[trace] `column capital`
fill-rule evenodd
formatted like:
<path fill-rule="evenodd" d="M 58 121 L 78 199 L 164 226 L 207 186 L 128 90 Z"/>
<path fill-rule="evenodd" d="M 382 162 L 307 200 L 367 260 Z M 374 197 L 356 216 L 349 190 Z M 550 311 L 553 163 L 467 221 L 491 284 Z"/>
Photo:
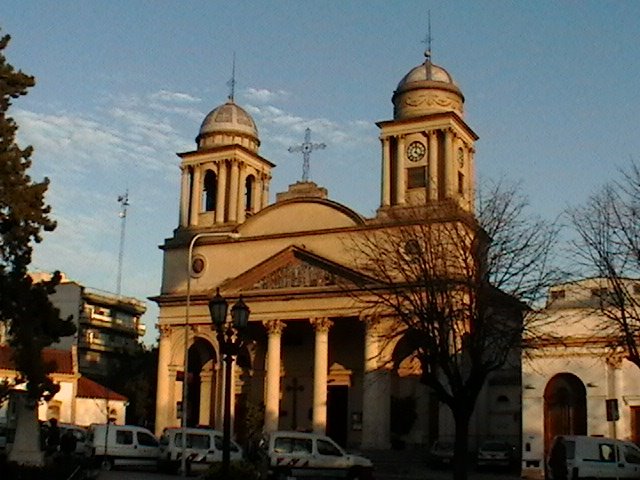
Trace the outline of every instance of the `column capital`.
<path fill-rule="evenodd" d="M 285 323 L 279 320 L 267 320 L 262 322 L 266 329 L 269 334 L 273 334 L 277 335 L 281 334 L 284 329 L 287 325 Z"/>
<path fill-rule="evenodd" d="M 160 335 L 160 340 L 168 338 L 171 334 L 173 329 L 172 326 L 168 325 L 164 325 L 158 324 L 157 327 L 158 330 Z"/>
<path fill-rule="evenodd" d="M 605 361 L 607 365 L 611 368 L 618 369 L 622 368 L 622 364 L 624 359 L 624 355 L 618 353 L 607 357 Z"/>
<path fill-rule="evenodd" d="M 204 333 L 208 330 L 205 325 L 199 324 L 191 324 L 190 323 L 189 328 L 192 333 L 192 334 L 197 335 Z"/>
<path fill-rule="evenodd" d="M 316 317 L 310 319 L 310 322 L 316 332 L 328 332 L 332 325 L 333 325 L 333 321 L 330 320 L 326 317 Z"/>

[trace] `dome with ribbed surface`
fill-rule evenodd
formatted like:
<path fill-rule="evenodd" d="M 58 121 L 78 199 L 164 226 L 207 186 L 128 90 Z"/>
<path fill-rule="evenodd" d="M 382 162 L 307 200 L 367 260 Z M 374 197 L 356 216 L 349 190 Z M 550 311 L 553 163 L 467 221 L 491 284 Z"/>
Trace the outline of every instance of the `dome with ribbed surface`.
<path fill-rule="evenodd" d="M 453 111 L 462 116 L 463 110 L 464 96 L 451 75 L 443 67 L 433 64 L 428 57 L 425 62 L 415 67 L 406 74 L 399 83 L 395 91 L 392 99 L 394 106 L 394 119 L 408 118 L 442 112 Z"/>
<path fill-rule="evenodd" d="M 259 145 L 259 140 L 257 128 L 251 116 L 231 99 L 225 103 L 217 107 L 206 116 L 201 125 L 198 137 L 196 139 L 199 148 L 206 148 L 239 143 L 255 151 Z"/>

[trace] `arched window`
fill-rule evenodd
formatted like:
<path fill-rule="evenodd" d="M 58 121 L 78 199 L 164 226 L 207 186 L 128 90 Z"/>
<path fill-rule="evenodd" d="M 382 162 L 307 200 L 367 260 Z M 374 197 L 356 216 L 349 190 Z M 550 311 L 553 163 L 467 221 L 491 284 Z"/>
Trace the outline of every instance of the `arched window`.
<path fill-rule="evenodd" d="M 252 175 L 247 175 L 245 182 L 245 210 L 249 212 L 253 211 L 254 203 L 253 193 L 253 189 L 255 182 L 255 177 Z"/>
<path fill-rule="evenodd" d="M 217 192 L 217 177 L 215 173 L 211 170 L 207 170 L 204 178 L 203 193 L 203 211 L 215 211 Z"/>

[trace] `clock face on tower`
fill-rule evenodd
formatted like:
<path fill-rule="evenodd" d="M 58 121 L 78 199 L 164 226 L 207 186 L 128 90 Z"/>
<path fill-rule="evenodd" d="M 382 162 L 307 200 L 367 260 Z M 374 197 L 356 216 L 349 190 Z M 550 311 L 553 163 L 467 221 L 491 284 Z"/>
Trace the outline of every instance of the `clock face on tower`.
<path fill-rule="evenodd" d="M 420 161 L 425 155 L 426 151 L 426 147 L 422 142 L 418 141 L 413 141 L 407 146 L 406 153 L 407 157 L 410 161 L 415 162 Z"/>

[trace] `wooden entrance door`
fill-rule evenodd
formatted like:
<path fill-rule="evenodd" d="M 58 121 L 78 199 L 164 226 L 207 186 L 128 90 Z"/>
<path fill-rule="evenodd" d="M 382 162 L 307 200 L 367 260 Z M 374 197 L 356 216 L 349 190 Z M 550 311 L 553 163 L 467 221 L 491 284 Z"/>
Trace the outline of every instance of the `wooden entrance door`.
<path fill-rule="evenodd" d="M 566 373 L 555 375 L 548 383 L 544 393 L 544 413 L 545 455 L 553 438 L 558 435 L 587 435 L 587 427 L 586 389 L 582 381 L 575 375 Z"/>

